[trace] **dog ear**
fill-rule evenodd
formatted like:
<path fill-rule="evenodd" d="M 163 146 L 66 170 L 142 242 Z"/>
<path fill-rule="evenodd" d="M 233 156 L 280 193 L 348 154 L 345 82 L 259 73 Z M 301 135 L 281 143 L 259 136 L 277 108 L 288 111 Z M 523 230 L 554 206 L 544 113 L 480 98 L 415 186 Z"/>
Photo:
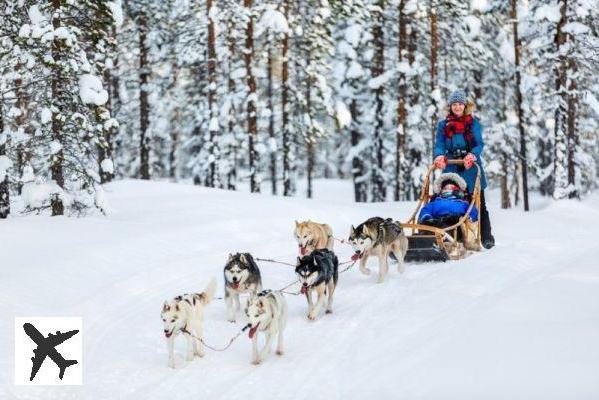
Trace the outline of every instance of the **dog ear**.
<path fill-rule="evenodd" d="M 257 304 L 260 309 L 263 309 L 264 308 L 264 304 L 262 299 L 260 299 Z"/>
<path fill-rule="evenodd" d="M 295 224 L 296 228 L 299 227 L 300 223 L 296 220 L 295 219 Z"/>
<path fill-rule="evenodd" d="M 169 311 L 170 307 L 167 302 L 166 299 L 163 304 L 163 312 Z"/>
<path fill-rule="evenodd" d="M 316 257 L 313 257 L 313 262 L 314 266 L 318 267 L 316 266 L 318 266 L 317 262 Z"/>
<path fill-rule="evenodd" d="M 240 260 L 243 264 L 247 264 L 247 260 L 245 256 L 245 254 L 241 254 L 240 259 Z"/>
<path fill-rule="evenodd" d="M 298 267 L 301 263 L 301 259 L 298 255 L 297 260 L 297 265 Z"/>
<path fill-rule="evenodd" d="M 233 260 L 233 256 L 230 252 L 228 255 L 228 259 L 227 262 L 231 262 Z"/>
<path fill-rule="evenodd" d="M 355 230 L 354 226 L 352 225 L 351 224 L 350 232 L 350 236 L 353 235 L 353 234 Z"/>
<path fill-rule="evenodd" d="M 178 313 L 180 310 L 179 304 L 177 303 L 175 308 Z"/>

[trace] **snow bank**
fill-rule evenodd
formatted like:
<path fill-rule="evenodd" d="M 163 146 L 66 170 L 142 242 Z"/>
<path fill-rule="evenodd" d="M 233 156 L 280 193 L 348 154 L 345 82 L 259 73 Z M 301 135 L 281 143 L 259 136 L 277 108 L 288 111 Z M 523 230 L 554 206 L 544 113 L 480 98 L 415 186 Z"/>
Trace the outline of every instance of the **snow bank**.
<path fill-rule="evenodd" d="M 271 353 L 261 366 L 250 366 L 251 341 L 244 334 L 225 352 L 206 351 L 206 356 L 187 363 L 184 358 L 185 341 L 178 336 L 175 346 L 175 370 L 167 368 L 167 354 L 159 312 L 163 301 L 179 294 L 200 291 L 214 275 L 222 292 L 222 269 L 229 251 L 248 251 L 255 255 L 293 262 L 298 251 L 292 236 L 293 220 L 309 219 L 329 223 L 336 237 L 346 238 L 350 226 L 376 215 L 406 220 L 413 210 L 414 202 L 351 203 L 351 181 L 315 180 L 315 199 L 286 198 L 156 182 L 120 181 L 105 186 L 105 194 L 114 209 L 108 217 L 71 218 L 21 217 L 0 222 L 1 263 L 0 343 L 13 343 L 15 315 L 60 315 L 83 316 L 85 385 L 77 387 L 27 387 L 14 385 L 12 345 L 0 345 L 0 399 L 171 399 L 174 393 L 184 393 L 186 398 L 241 400 L 251 396 L 268 399 L 476 399 L 599 399 L 599 346 L 599 280 L 596 227 L 599 223 L 599 194 L 583 202 L 570 201 L 550 202 L 540 211 L 501 210 L 498 205 L 499 192 L 488 191 L 487 198 L 498 246 L 458 262 L 407 265 L 404 275 L 391 263 L 387 281 L 376 285 L 376 276 L 363 276 L 355 267 L 339 276 L 333 313 L 308 322 L 304 297 L 287 295 L 289 313 L 283 357 Z M 206 343 L 222 347 L 246 322 L 240 313 L 236 324 L 226 322 L 224 301 L 215 299 L 206 309 L 204 329 Z M 277 289 L 295 280 L 294 268 L 259 262 L 265 288 Z M 341 262 L 350 258 L 352 250 L 337 241 L 334 248 Z M 369 266 L 376 272 L 377 260 L 369 260 Z M 41 368 L 57 369 L 48 360 Z"/>
<path fill-rule="evenodd" d="M 52 181 L 45 183 L 34 183 L 36 182 L 25 183 L 22 188 L 21 199 L 25 208 L 36 209 L 48 206 L 52 197 L 57 196 L 62 200 L 64 205 L 66 206 L 70 205 L 72 201 L 71 197 L 67 194 L 54 182 Z"/>

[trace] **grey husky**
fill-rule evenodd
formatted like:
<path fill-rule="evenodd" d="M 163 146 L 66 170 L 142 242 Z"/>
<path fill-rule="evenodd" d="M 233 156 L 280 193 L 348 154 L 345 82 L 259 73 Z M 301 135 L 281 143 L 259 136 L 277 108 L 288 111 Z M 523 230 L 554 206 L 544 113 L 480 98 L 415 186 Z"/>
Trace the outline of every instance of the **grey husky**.
<path fill-rule="evenodd" d="M 239 295 L 245 293 L 253 295 L 262 290 L 261 274 L 258 267 L 250 253 L 237 253 L 229 255 L 227 262 L 224 268 L 225 294 L 225 300 L 227 308 L 227 319 L 231 322 L 235 322 L 235 313 L 240 310 L 240 306 Z"/>
<path fill-rule="evenodd" d="M 399 223 L 389 218 L 374 217 L 367 220 L 355 228 L 352 226 L 350 231 L 349 240 L 355 252 L 354 259 L 360 258 L 360 270 L 364 275 L 369 275 L 370 271 L 366 266 L 367 261 L 370 256 L 374 256 L 378 257 L 379 265 L 379 270 L 378 283 L 383 283 L 388 269 L 388 258 L 391 254 L 398 260 L 398 271 L 403 274 L 404 268 L 403 260 L 408 249 L 408 240 Z"/>

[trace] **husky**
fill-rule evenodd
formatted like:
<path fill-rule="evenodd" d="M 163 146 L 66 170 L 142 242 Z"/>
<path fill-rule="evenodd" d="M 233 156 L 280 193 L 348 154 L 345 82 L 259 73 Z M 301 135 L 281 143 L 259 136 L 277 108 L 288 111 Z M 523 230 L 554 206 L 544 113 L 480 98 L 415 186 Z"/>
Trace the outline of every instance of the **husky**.
<path fill-rule="evenodd" d="M 366 266 L 367 261 L 369 256 L 374 256 L 378 257 L 379 263 L 379 270 L 378 283 L 383 283 L 388 269 L 388 256 L 394 256 L 398 263 L 398 272 L 403 273 L 405 268 L 403 262 L 406 253 L 408 248 L 408 240 L 399 223 L 389 218 L 374 217 L 369 219 L 355 228 L 352 226 L 350 231 L 349 240 L 355 252 L 353 259 L 360 258 L 360 270 L 364 275 L 369 275 L 370 271 Z"/>
<path fill-rule="evenodd" d="M 287 319 L 287 305 L 283 294 L 279 291 L 264 290 L 256 295 L 251 295 L 248 300 L 245 312 L 247 316 L 249 329 L 248 335 L 252 342 L 252 352 L 251 363 L 257 365 L 261 363 L 270 351 L 275 336 L 278 337 L 277 342 L 276 355 L 283 355 L 283 332 L 285 328 Z M 263 331 L 266 335 L 266 339 L 265 344 L 262 350 L 258 353 L 257 331 Z"/>
<path fill-rule="evenodd" d="M 338 258 L 333 252 L 326 249 L 315 250 L 309 255 L 297 259 L 297 265 L 295 271 L 301 284 L 301 293 L 305 294 L 308 304 L 308 317 L 311 321 L 317 318 L 324 303 L 326 294 L 328 294 L 326 313 L 332 313 L 333 296 L 335 291 L 338 279 Z M 313 305 L 312 296 L 313 291 L 318 294 L 316 305 Z"/>
<path fill-rule="evenodd" d="M 174 339 L 180 333 L 186 334 L 187 346 L 187 352 L 186 361 L 192 361 L 195 355 L 203 358 L 204 354 L 203 345 L 200 340 L 203 336 L 203 329 L 204 309 L 214 297 L 216 289 L 216 280 L 213 278 L 206 287 L 203 292 L 199 293 L 186 294 L 178 296 L 169 301 L 164 302 L 161 313 L 161 317 L 164 327 L 164 334 L 167 342 L 167 346 L 169 354 L 168 366 L 175 369 L 174 356 Z"/>
<path fill-rule="evenodd" d="M 240 306 L 239 295 L 244 293 L 255 294 L 262 290 L 261 274 L 258 267 L 250 253 L 237 253 L 235 254 L 229 254 L 227 262 L 224 268 L 225 294 L 225 299 L 227 310 L 227 319 L 231 322 L 235 322 L 235 313 L 240 310 Z"/>
<path fill-rule="evenodd" d="M 326 224 L 320 224 L 309 220 L 301 222 L 295 221 L 295 225 L 294 236 L 298 244 L 299 250 L 301 256 L 306 256 L 316 249 L 321 249 L 325 248 L 332 251 L 334 242 L 333 233 L 331 227 Z"/>

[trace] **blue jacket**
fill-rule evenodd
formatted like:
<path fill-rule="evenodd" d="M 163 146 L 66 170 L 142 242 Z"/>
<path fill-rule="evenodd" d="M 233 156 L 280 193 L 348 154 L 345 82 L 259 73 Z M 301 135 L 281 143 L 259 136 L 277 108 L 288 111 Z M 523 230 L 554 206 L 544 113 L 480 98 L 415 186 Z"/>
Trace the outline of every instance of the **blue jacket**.
<path fill-rule="evenodd" d="M 464 150 L 468 151 L 468 143 L 462 133 L 455 133 L 451 139 L 446 138 L 444 131 L 447 121 L 444 119 L 437 124 L 435 145 L 433 155 L 433 159 L 440 155 L 447 156 L 450 160 L 454 151 L 459 150 Z M 473 140 L 472 147 L 469 151 L 476 156 L 481 172 L 481 190 L 485 189 L 487 184 L 481 157 L 482 152 L 484 147 L 484 143 L 482 137 L 482 127 L 478 119 L 473 118 L 472 132 Z M 459 172 L 460 166 L 454 165 L 448 165 L 443 172 L 451 172 L 458 173 L 466 182 L 468 186 L 468 190 L 472 195 L 476 179 L 476 169 L 475 167 Z"/>
<path fill-rule="evenodd" d="M 429 219 L 450 216 L 455 216 L 462 217 L 468 209 L 469 205 L 467 201 L 459 199 L 447 199 L 439 197 L 428 203 L 422 208 L 418 219 L 419 223 Z M 478 218 L 478 210 L 474 206 L 470 212 L 470 219 L 475 222 Z"/>

